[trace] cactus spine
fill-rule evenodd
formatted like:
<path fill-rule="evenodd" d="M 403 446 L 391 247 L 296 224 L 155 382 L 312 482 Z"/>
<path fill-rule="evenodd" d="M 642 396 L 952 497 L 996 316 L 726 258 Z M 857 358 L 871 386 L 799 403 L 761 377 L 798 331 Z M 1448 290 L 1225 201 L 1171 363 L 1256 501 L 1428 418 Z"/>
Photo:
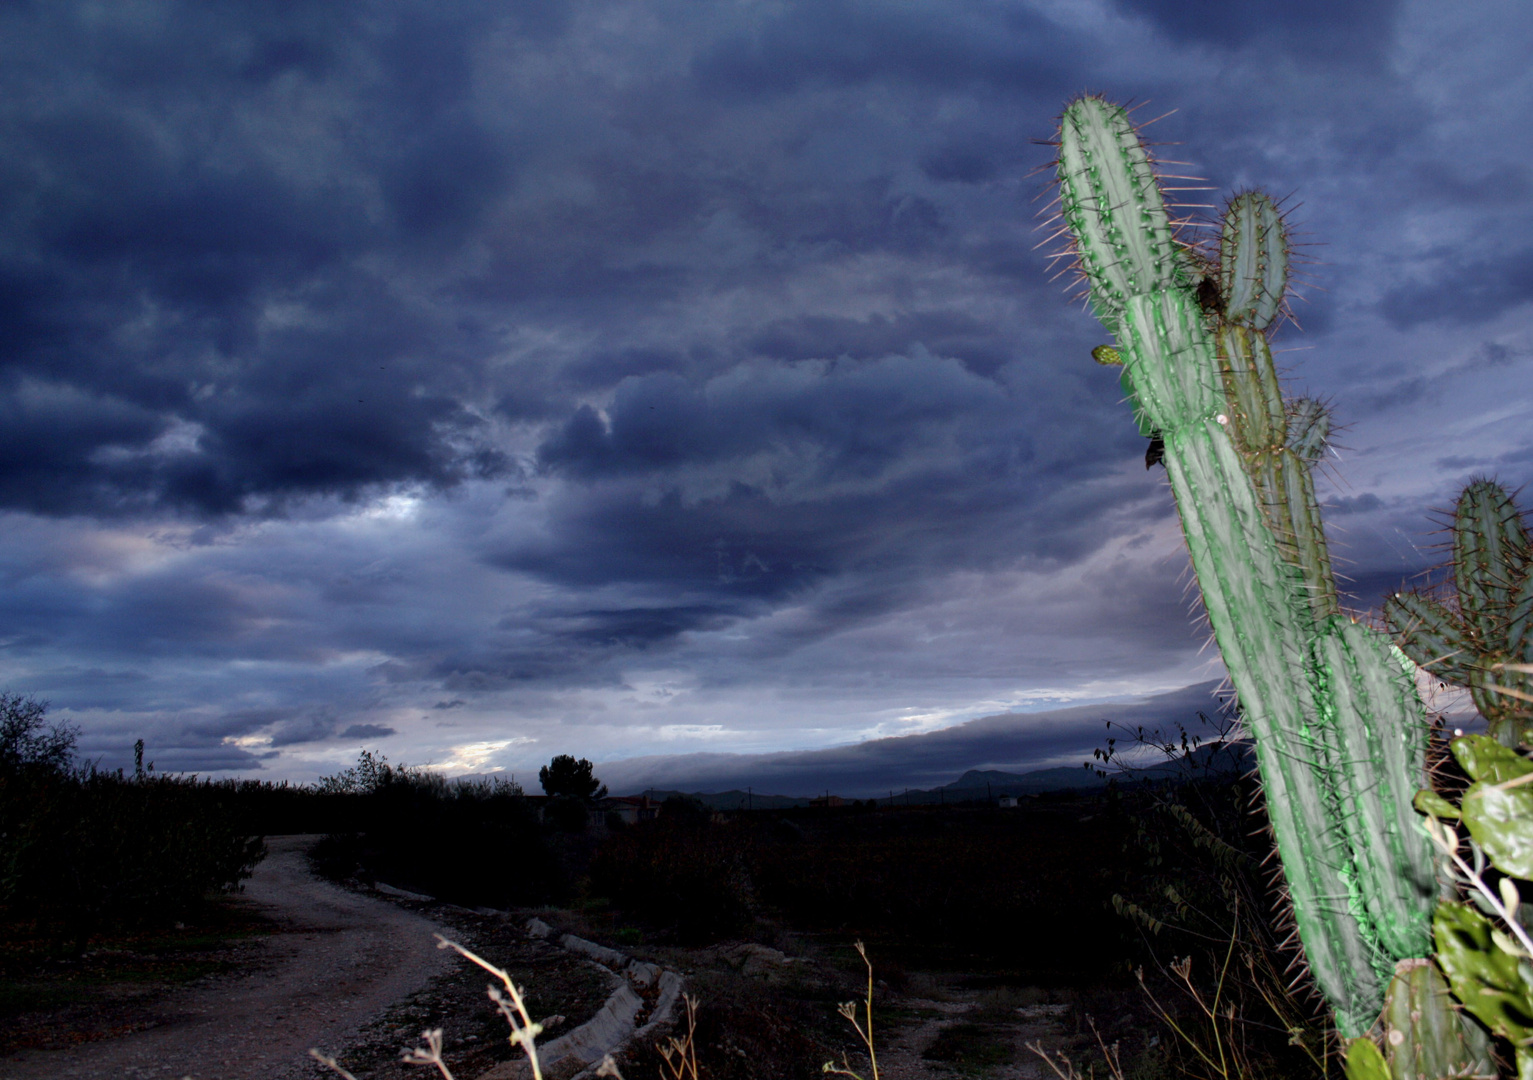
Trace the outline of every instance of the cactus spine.
<path fill-rule="evenodd" d="M 1061 119 L 1058 166 L 1061 211 L 1098 317 L 1117 339 L 1116 357 L 1123 365 L 1122 382 L 1143 433 L 1158 433 L 1204 603 L 1253 740 L 1298 933 L 1312 976 L 1329 1000 L 1342 1033 L 1355 1037 L 1375 1025 L 1397 960 L 1427 956 L 1436 888 L 1429 848 L 1414 819 L 1411 798 L 1424 781 L 1425 720 L 1405 661 L 1385 640 L 1339 614 L 1309 468 L 1323 447 L 1329 420 L 1317 402 L 1282 400 L 1265 333 L 1281 310 L 1289 250 L 1282 222 L 1270 199 L 1255 192 L 1235 198 L 1226 214 L 1217 268 L 1177 241 L 1149 157 L 1124 110 L 1090 95 L 1071 102 Z"/>
<path fill-rule="evenodd" d="M 1508 747 L 1533 741 L 1533 676 L 1508 665 L 1533 665 L 1533 544 L 1514 502 L 1500 486 L 1486 479 L 1470 483 L 1458 501 L 1453 530 L 1457 611 L 1420 593 L 1404 592 L 1385 600 L 1385 617 L 1403 649 L 1416 663 L 1449 682 L 1469 688 L 1477 709 L 1488 722 L 1491 734 Z"/>

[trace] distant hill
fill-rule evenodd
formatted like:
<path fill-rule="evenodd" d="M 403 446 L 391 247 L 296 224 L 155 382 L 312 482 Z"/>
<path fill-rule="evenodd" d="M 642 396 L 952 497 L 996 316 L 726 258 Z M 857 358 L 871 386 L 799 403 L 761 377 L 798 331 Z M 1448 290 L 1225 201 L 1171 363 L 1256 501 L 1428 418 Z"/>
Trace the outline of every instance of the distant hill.
<path fill-rule="evenodd" d="M 933 789 L 900 789 L 891 793 L 895 804 L 918 805 L 1023 795 L 1033 795 L 1104 788 L 1110 778 L 1125 786 L 1243 773 L 1254 768 L 1254 755 L 1248 742 L 1214 742 L 1203 745 L 1178 759 L 1102 776 L 1094 769 L 1082 767 L 1056 767 L 1020 773 L 973 769 L 964 772 L 957 780 Z M 716 793 L 702 793 L 649 789 L 635 794 L 648 794 L 656 803 L 675 795 L 696 799 L 715 810 L 757 809 L 766 810 L 809 806 L 811 798 L 774 795 L 735 790 Z M 887 795 L 875 801 L 888 804 L 891 797 Z"/>
<path fill-rule="evenodd" d="M 986 791 L 993 795 L 1029 794 L 1103 786 L 1107 782 L 1094 771 L 1081 767 L 1054 767 L 1020 774 L 994 770 L 968 770 L 957 780 L 936 790 L 962 793 L 963 797 L 973 798 L 978 793 Z"/>
<path fill-rule="evenodd" d="M 685 792 L 676 790 L 646 789 L 633 795 L 648 795 L 654 803 L 663 803 L 667 798 L 676 796 L 697 800 L 714 810 L 754 809 L 759 810 L 782 809 L 810 805 L 812 800 L 807 797 L 796 797 L 747 792 L 743 790 L 732 790 L 714 793 Z"/>

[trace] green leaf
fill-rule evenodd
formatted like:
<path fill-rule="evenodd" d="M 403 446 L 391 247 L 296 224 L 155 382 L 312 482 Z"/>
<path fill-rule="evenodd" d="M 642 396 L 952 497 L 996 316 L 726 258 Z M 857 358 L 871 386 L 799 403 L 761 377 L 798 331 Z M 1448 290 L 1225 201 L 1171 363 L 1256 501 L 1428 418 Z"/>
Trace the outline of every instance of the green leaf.
<path fill-rule="evenodd" d="M 1370 1038 L 1362 1037 L 1349 1041 L 1345 1064 L 1345 1080 L 1392 1080 L 1391 1073 L 1379 1048 Z"/>
<path fill-rule="evenodd" d="M 1450 746 L 1460 764 L 1473 780 L 1500 783 L 1533 773 L 1533 763 L 1488 737 L 1481 735 L 1468 735 L 1455 739 Z"/>
<path fill-rule="evenodd" d="M 1457 820 L 1460 816 L 1460 810 L 1435 792 L 1426 788 L 1417 792 L 1412 803 L 1418 812 L 1446 820 Z"/>
<path fill-rule="evenodd" d="M 1505 789 L 1490 783 L 1480 782 L 1470 786 L 1463 800 L 1462 817 L 1472 836 L 1478 842 L 1497 869 L 1520 879 L 1533 879 L 1533 786 L 1525 784 Z"/>
<path fill-rule="evenodd" d="M 1519 974 L 1517 958 L 1497 948 L 1491 938 L 1492 923 L 1468 905 L 1454 902 L 1440 903 L 1433 919 L 1439 962 L 1448 978 L 1454 995 L 1466 1009 L 1494 1033 L 1520 1045 L 1533 1036 L 1533 1001 L 1529 1000 L 1528 987 Z"/>

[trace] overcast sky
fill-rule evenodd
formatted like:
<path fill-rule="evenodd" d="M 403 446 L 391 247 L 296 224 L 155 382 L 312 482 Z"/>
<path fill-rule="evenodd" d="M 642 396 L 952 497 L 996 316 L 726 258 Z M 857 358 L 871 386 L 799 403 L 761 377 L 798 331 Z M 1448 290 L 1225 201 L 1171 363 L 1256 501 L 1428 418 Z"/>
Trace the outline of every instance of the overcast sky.
<path fill-rule="evenodd" d="M 0 18 L 0 688 L 36 695 L 82 730 L 81 749 L 113 767 L 141 736 L 160 767 L 298 780 L 337 770 L 364 748 L 457 771 L 528 772 L 558 752 L 596 759 L 810 750 L 944 728 L 980 717 L 1142 699 L 1223 675 L 1189 611 L 1186 556 L 1162 470 L 1151 471 L 1115 377 L 1088 356 L 1106 338 L 1034 249 L 1056 116 L 1083 89 L 1138 102 L 1163 155 L 1224 193 L 1256 185 L 1286 199 L 1308 263 L 1278 344 L 1293 387 L 1327 396 L 1344 428 L 1321 486 L 1334 545 L 1360 610 L 1439 559 L 1434 518 L 1470 476 L 1492 473 L 1514 488 L 1533 478 L 1533 121 L 1533 11 L 1525 1 L 1111 0 L 288 2 L 10 0 Z M 1037 764 L 1058 763 L 1062 742 L 1040 740 Z"/>

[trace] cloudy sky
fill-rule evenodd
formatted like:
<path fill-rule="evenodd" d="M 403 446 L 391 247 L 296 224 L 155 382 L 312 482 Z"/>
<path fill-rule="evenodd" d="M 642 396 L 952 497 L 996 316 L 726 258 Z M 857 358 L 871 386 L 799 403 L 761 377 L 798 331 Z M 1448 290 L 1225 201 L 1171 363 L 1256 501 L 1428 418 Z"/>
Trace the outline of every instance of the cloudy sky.
<path fill-rule="evenodd" d="M 1323 485 L 1333 539 L 1359 609 L 1439 560 L 1433 515 L 1478 473 L 1518 486 L 1533 478 L 1533 158 L 1533 13 L 1523 0 L 964 0 L 444 0 L 353 3 L 10 0 L 0 18 L 0 688 L 45 698 L 109 767 L 141 736 L 160 767 L 300 780 L 336 770 L 365 746 L 400 761 L 525 774 L 558 752 L 596 759 L 811 750 L 947 728 L 981 717 L 1141 699 L 1221 676 L 1188 609 L 1185 556 L 1163 472 L 1151 471 L 1114 377 L 1088 357 L 1105 336 L 1050 274 L 1035 230 L 1056 116 L 1083 89 L 1141 103 L 1161 152 L 1224 193 L 1256 185 L 1286 199 L 1308 263 L 1279 343 L 1293 387 L 1329 397 L 1344 428 Z M 1039 765 L 1065 752 L 1041 739 Z"/>

